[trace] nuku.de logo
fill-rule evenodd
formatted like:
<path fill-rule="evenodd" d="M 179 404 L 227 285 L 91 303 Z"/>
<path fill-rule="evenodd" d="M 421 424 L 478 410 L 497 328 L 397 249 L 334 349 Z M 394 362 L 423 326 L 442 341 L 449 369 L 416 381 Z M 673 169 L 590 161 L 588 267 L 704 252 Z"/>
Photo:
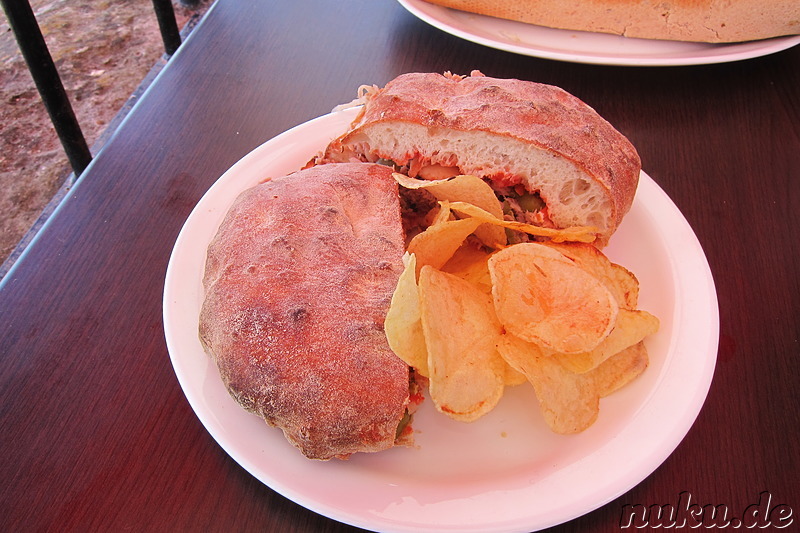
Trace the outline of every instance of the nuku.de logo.
<path fill-rule="evenodd" d="M 692 502 L 691 492 L 684 491 L 679 494 L 677 505 L 667 504 L 661 505 L 625 504 L 622 509 L 619 526 L 623 529 L 662 528 L 732 528 L 763 529 L 769 527 L 780 529 L 785 528 L 793 523 L 793 509 L 787 504 L 773 504 L 770 491 L 764 491 L 759 494 L 758 502 L 747 506 L 738 517 L 724 504 L 711 504 L 701 505 Z"/>

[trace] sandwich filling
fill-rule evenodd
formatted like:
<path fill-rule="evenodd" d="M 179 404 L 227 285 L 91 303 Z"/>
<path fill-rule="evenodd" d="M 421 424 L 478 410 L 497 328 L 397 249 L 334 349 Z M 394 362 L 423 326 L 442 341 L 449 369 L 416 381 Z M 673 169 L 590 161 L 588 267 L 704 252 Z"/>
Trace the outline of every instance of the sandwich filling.
<path fill-rule="evenodd" d="M 504 176 L 503 178 L 494 180 L 483 178 L 495 193 L 503 208 L 504 219 L 549 228 L 557 228 L 556 224 L 550 219 L 547 205 L 540 195 L 538 191 L 530 192 L 520 182 L 513 185 L 502 186 L 500 183 L 520 181 L 511 177 Z M 427 226 L 426 215 L 437 206 L 436 198 L 424 190 L 400 188 L 400 192 L 404 226 L 407 240 Z M 356 159 L 363 161 L 375 160 L 373 162 L 391 167 L 395 171 L 411 177 L 416 177 L 427 180 L 446 180 L 464 173 L 456 166 L 445 166 L 434 163 L 424 163 L 425 158 L 418 155 L 410 159 L 409 163 L 401 164 L 390 159 L 364 155 L 357 157 L 353 154 Z M 527 242 L 535 238 L 531 235 L 514 231 L 507 231 L 509 243 Z"/>

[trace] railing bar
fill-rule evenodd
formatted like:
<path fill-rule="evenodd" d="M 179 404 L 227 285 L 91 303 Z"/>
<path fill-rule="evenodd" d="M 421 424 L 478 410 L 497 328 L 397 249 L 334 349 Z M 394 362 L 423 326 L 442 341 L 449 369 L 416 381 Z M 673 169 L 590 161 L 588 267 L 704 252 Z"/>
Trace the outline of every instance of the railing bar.
<path fill-rule="evenodd" d="M 80 175 L 93 159 L 54 63 L 29 2 L 20 0 L 0 0 L 24 58 L 73 170 L 76 176 Z"/>
<path fill-rule="evenodd" d="M 177 50 L 181 43 L 181 38 L 173 6 L 170 0 L 153 0 L 153 4 L 166 54 L 170 56 Z"/>

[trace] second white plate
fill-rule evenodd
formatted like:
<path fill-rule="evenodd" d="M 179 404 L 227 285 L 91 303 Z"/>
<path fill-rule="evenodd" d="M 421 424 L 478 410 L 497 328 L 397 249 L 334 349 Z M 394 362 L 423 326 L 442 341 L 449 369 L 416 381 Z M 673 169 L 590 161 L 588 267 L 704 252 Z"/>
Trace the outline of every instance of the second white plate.
<path fill-rule="evenodd" d="M 800 43 L 800 35 L 746 42 L 718 44 L 630 38 L 608 34 L 555 29 L 465 12 L 432 4 L 423 0 L 398 0 L 401 5 L 418 18 L 446 32 L 469 41 L 499 49 L 524 55 L 571 62 L 595 64 L 638 66 L 662 66 L 695 65 L 728 62 L 757 57 L 781 51 Z"/>

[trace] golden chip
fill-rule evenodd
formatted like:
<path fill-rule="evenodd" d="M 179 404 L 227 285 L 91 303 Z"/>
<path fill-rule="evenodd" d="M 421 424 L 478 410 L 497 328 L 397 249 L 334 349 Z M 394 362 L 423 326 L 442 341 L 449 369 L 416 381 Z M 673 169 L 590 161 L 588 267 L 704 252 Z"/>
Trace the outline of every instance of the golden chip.
<path fill-rule="evenodd" d="M 505 376 L 505 367 L 496 347 L 503 330 L 494 315 L 491 297 L 468 282 L 453 275 L 441 272 L 429 266 L 421 269 L 419 280 L 420 309 L 422 325 L 428 352 L 429 388 L 431 399 L 438 410 L 456 420 L 472 421 L 489 412 L 499 401 L 503 393 Z"/>
<path fill-rule="evenodd" d="M 618 302 L 629 309 L 636 309 L 638 305 L 639 287 L 639 282 L 635 275 L 624 267 L 618 264 L 612 263 L 613 279 L 618 291 L 622 296 L 623 300 Z"/>
<path fill-rule="evenodd" d="M 504 220 L 477 206 L 464 202 L 454 201 L 449 203 L 451 210 L 463 215 L 479 219 L 483 222 L 541 237 L 548 237 L 554 242 L 575 241 L 589 243 L 596 239 L 597 228 L 592 227 L 578 226 L 562 229 L 554 229 L 542 227 L 515 221 Z"/>
<path fill-rule="evenodd" d="M 614 296 L 621 308 L 636 309 L 638 297 L 638 282 L 633 274 L 626 269 L 611 262 L 601 251 L 591 244 L 574 242 L 568 243 L 559 243 L 548 242 L 541 243 L 558 251 L 604 283 Z"/>
<path fill-rule="evenodd" d="M 648 353 L 642 341 L 614 355 L 586 375 L 592 379 L 594 387 L 600 397 L 605 397 L 626 385 L 642 374 L 649 364 Z"/>
<path fill-rule="evenodd" d="M 432 194 L 438 201 L 457 202 L 464 202 L 474 205 L 498 218 L 503 218 L 502 205 L 491 187 L 479 177 L 471 175 L 459 175 L 447 179 L 431 180 L 425 180 L 412 178 L 395 172 L 394 179 L 403 187 L 410 189 L 424 189 Z M 475 230 L 475 236 L 485 244 L 493 247 L 506 244 L 507 240 L 504 230 L 496 225 L 484 224 Z"/>
<path fill-rule="evenodd" d="M 491 255 L 478 247 L 468 242 L 462 245 L 454 254 L 450 260 L 440 269 L 444 272 L 447 272 L 455 275 L 475 285 L 485 293 L 491 294 L 491 280 L 488 268 L 488 259 Z"/>
<path fill-rule="evenodd" d="M 492 291 L 497 316 L 506 330 L 524 340 L 537 343 L 552 350 L 563 353 L 578 353 L 592 351 L 609 335 L 615 324 L 619 308 L 614 297 L 603 284 L 552 248 L 536 243 L 524 243 L 508 247 L 493 254 L 488 263 L 493 286 Z"/>
<path fill-rule="evenodd" d="M 431 221 L 429 225 L 434 225 L 442 223 L 449 220 L 453 219 L 451 211 L 449 206 L 449 202 L 439 202 L 438 207 L 434 208 L 433 213 L 431 213 Z"/>
<path fill-rule="evenodd" d="M 438 269 L 442 267 L 454 254 L 470 234 L 480 225 L 479 221 L 472 219 L 464 219 L 462 220 L 448 220 L 431 226 L 414 237 L 407 247 L 407 251 L 416 256 L 417 266 L 417 274 L 426 264 Z"/>
<path fill-rule="evenodd" d="M 504 381 L 506 386 L 516 386 L 528 382 L 527 377 L 522 373 L 518 371 L 510 365 L 503 359 L 505 364 L 505 368 Z"/>
<path fill-rule="evenodd" d="M 428 356 L 423 333 L 420 314 L 418 290 L 416 280 L 416 256 L 407 254 L 404 258 L 406 262 L 405 268 L 400 276 L 385 319 L 384 328 L 389 345 L 396 355 L 410 366 L 415 368 L 422 375 L 428 377 L 427 360 Z"/>
<path fill-rule="evenodd" d="M 523 340 L 509 334 L 502 336 L 498 349 L 503 357 L 512 368 L 525 375 L 534 388 L 542 415 L 552 431 L 561 434 L 571 434 L 583 431 L 594 423 L 599 413 L 599 397 L 594 381 L 585 374 L 575 374 L 565 369 L 551 358 L 543 354 L 537 345 Z"/>
<path fill-rule="evenodd" d="M 551 355 L 563 366 L 572 372 L 581 373 L 590 371 L 612 356 L 638 343 L 648 336 L 656 332 L 659 327 L 659 320 L 649 313 L 639 310 L 620 309 L 618 313 L 615 326 L 609 335 L 594 349 L 589 352 L 575 354 L 549 353 L 545 350 L 546 354 Z"/>

